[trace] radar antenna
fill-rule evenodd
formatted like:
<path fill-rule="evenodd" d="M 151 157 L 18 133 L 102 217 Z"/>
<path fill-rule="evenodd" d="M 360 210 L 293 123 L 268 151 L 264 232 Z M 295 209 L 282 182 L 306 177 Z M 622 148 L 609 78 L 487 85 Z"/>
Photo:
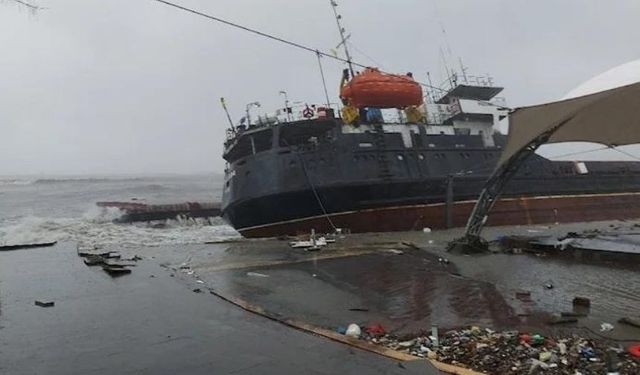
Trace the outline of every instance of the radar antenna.
<path fill-rule="evenodd" d="M 329 0 L 332 7 L 341 38 L 341 42 L 337 47 L 343 46 L 344 49 L 350 73 L 352 77 L 355 75 L 352 63 L 352 59 L 347 46 L 347 39 L 351 36 L 349 35 L 345 36 L 346 30 L 341 24 L 342 15 L 338 14 L 337 8 L 338 4 L 333 0 Z"/>

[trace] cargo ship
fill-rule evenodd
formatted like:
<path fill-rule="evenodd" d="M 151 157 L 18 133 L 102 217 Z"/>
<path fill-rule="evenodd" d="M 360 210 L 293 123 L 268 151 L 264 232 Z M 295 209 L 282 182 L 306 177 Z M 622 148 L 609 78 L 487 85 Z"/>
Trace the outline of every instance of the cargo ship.
<path fill-rule="evenodd" d="M 489 77 L 468 76 L 463 68 L 461 74 L 451 73 L 439 87 L 417 83 L 411 74 L 390 74 L 371 67 L 356 73 L 348 51 L 345 33 L 332 1 L 348 66 L 343 73 L 339 96 L 342 103 L 326 103 L 293 108 L 285 97 L 285 106 L 274 114 L 259 116 L 252 121 L 249 109 L 258 103 L 250 103 L 241 124 L 236 126 L 232 122 L 225 141 L 223 156 L 226 162 L 221 212 L 224 219 L 245 237 L 267 237 L 337 231 L 364 232 L 406 231 L 464 226 L 478 196 L 496 164 L 506 141 L 506 135 L 499 133 L 500 121 L 508 117 L 510 109 L 499 95 L 503 90 Z M 534 153 L 522 166 L 507 186 L 488 219 L 487 225 L 536 224 L 636 218 L 640 217 L 640 161 L 555 161 Z"/>
<path fill-rule="evenodd" d="M 464 226 L 477 197 L 500 155 L 507 137 L 498 131 L 500 121 L 508 115 L 509 110 L 497 95 L 503 90 L 487 78 L 466 79 L 458 83 L 454 76 L 451 87 L 438 95 L 429 94 L 426 103 L 416 107 L 417 102 L 406 93 L 397 94 L 403 83 L 413 82 L 412 77 L 369 73 L 374 69 L 355 75 L 349 82 L 357 81 L 360 76 L 373 82 L 381 78 L 401 80 L 380 84 L 381 92 L 374 95 L 373 102 L 356 89 L 354 94 L 345 89 L 358 112 L 354 120 L 353 106 L 345 105 L 340 115 L 329 105 L 306 106 L 297 113 L 301 119 L 274 116 L 261 117 L 232 131 L 226 142 L 223 156 L 227 163 L 223 190 L 222 217 L 245 237 L 264 237 L 333 231 L 337 228 L 354 232 L 404 231 Z M 553 161 L 537 154 L 527 161 L 509 184 L 490 215 L 488 225 L 529 224 L 636 218 L 640 216 L 640 161 Z M 380 116 L 381 107 L 404 107 L 403 111 L 391 109 L 396 117 Z M 421 115 L 411 118 L 416 109 Z"/>

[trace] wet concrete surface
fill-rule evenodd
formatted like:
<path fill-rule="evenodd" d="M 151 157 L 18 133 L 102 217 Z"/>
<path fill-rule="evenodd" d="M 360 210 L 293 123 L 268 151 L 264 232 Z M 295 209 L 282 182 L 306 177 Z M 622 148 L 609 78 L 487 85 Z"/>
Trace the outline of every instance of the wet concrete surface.
<path fill-rule="evenodd" d="M 589 336 L 592 332 L 614 339 L 628 340 L 640 339 L 640 329 L 616 324 L 618 319 L 625 316 L 638 317 L 640 309 L 640 264 L 592 259 L 540 257 L 529 255 L 487 254 L 468 256 L 445 252 L 446 243 L 462 234 L 460 229 L 445 231 L 352 235 L 316 253 L 290 248 L 285 241 L 270 240 L 252 241 L 194 247 L 176 256 L 176 250 L 155 248 L 154 255 L 169 268 L 186 267 L 209 286 L 220 292 L 241 298 L 283 318 L 290 318 L 333 329 L 355 322 L 360 324 L 381 323 L 389 330 L 399 335 L 429 330 L 434 323 L 444 329 L 473 324 L 498 329 L 519 329 L 555 333 L 573 331 Z M 570 231 L 628 226 L 635 223 L 592 223 L 568 224 L 545 227 L 540 226 L 488 228 L 484 233 L 487 240 L 510 234 L 539 235 L 562 235 Z M 572 301 L 575 296 L 589 297 L 592 302 L 589 314 L 574 325 L 550 326 L 546 324 L 552 315 L 572 311 Z M 613 323 L 616 327 L 613 331 L 600 334 L 599 327 L 602 322 Z M 525 300 L 515 297 L 518 291 L 530 292 L 531 297 Z M 418 251 L 402 245 L 401 241 L 409 241 L 419 246 Z M 439 263 L 438 258 L 448 258 L 451 264 Z M 390 250 L 402 250 L 402 255 L 395 254 Z"/>
<path fill-rule="evenodd" d="M 0 254 L 0 373 L 5 374 L 236 374 L 421 374 L 436 373 L 423 362 L 404 363 L 401 368 L 397 362 L 369 352 L 365 352 L 293 329 L 242 310 L 207 293 L 194 293 L 190 282 L 166 267 L 166 262 L 181 263 L 190 252 L 204 256 L 202 248 L 172 249 L 150 248 L 135 250 L 145 258 L 138 262 L 130 275 L 112 278 L 100 269 L 87 267 L 76 254 L 75 245 L 63 243 L 51 248 L 18 251 Z M 35 300 L 54 301 L 56 306 L 45 308 L 34 305 Z M 220 251 L 219 245 L 209 245 L 215 247 L 214 251 Z M 163 255 L 165 266 L 161 266 Z"/>

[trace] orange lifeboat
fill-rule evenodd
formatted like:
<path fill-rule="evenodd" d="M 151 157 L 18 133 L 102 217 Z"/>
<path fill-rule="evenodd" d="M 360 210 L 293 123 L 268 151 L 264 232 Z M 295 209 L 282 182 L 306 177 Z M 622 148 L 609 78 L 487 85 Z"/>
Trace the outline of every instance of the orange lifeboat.
<path fill-rule="evenodd" d="M 423 103 L 423 94 L 420 85 L 409 76 L 382 73 L 377 68 L 366 68 L 362 73 L 357 75 L 341 87 L 340 94 L 341 99 L 348 105 L 359 108 L 365 107 L 386 108 L 402 108 L 410 106 L 417 106 Z"/>

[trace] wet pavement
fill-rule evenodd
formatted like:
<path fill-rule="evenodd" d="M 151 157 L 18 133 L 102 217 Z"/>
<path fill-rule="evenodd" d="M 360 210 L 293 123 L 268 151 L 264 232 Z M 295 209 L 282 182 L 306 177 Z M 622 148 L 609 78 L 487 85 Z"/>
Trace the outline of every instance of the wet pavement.
<path fill-rule="evenodd" d="M 436 373 L 423 362 L 404 362 L 400 367 L 396 361 L 302 332 L 247 312 L 207 293 L 193 293 L 191 284 L 161 265 L 161 255 L 171 253 L 181 259 L 190 252 L 174 248 L 170 253 L 158 248 L 139 249 L 143 259 L 137 262 L 131 274 L 114 279 L 98 268 L 85 266 L 76 253 L 75 245 L 62 243 L 50 248 L 0 253 L 0 374 L 127 374 L 292 374 L 297 373 L 320 374 L 421 374 Z M 35 300 L 54 301 L 54 307 L 40 307 L 33 304 Z M 193 253 L 207 254 L 192 248 Z"/>
<path fill-rule="evenodd" d="M 473 325 L 497 329 L 531 329 L 552 334 L 570 331 L 598 332 L 601 322 L 613 323 L 617 328 L 603 335 L 615 339 L 630 340 L 640 338 L 640 329 L 616 324 L 617 320 L 626 316 L 637 318 L 640 305 L 640 263 L 573 258 L 557 258 L 528 255 L 486 254 L 469 256 L 446 253 L 445 248 L 448 241 L 462 234 L 460 230 L 443 231 L 352 235 L 315 253 L 290 248 L 286 241 L 268 240 L 209 245 L 184 249 L 178 257 L 174 250 L 157 248 L 153 254 L 169 268 L 183 266 L 218 292 L 240 298 L 258 306 L 279 317 L 299 320 L 330 329 L 346 326 L 350 323 L 382 323 L 389 332 L 400 335 L 429 330 L 433 324 L 445 329 Z M 618 222 L 614 224 L 601 222 L 550 226 L 488 228 L 484 236 L 492 240 L 508 234 L 560 235 L 570 231 L 628 226 L 635 224 Z M 555 315 L 572 311 L 572 299 L 577 296 L 589 297 L 592 303 L 588 316 L 579 318 L 579 324 L 550 326 L 546 323 Z M 515 295 L 523 290 L 531 296 L 524 300 Z M 401 241 L 408 241 L 416 245 L 418 249 L 403 245 Z M 441 262 L 438 258 L 449 259 L 450 263 Z"/>
<path fill-rule="evenodd" d="M 616 323 L 619 318 L 640 316 L 640 262 L 587 258 L 504 254 L 459 255 L 445 252 L 447 242 L 463 233 L 459 229 L 446 231 L 349 235 L 315 253 L 291 248 L 285 240 L 242 240 L 231 242 L 196 245 L 100 249 L 120 251 L 125 257 L 142 256 L 131 274 L 113 279 L 98 268 L 87 268 L 69 243 L 46 249 L 26 250 L 0 254 L 0 373 L 108 373 L 118 365 L 130 372 L 155 373 L 284 373 L 412 373 L 414 367 L 399 368 L 396 361 L 329 341 L 248 313 L 208 293 L 192 293 L 193 289 L 207 290 L 260 307 L 271 317 L 302 322 L 335 331 L 354 322 L 362 326 L 379 323 L 394 337 L 414 337 L 436 325 L 443 331 L 472 325 L 500 330 L 514 329 L 554 336 L 580 335 L 623 345 L 640 340 L 640 328 Z M 598 228 L 623 231 L 634 227 L 634 222 L 599 223 L 488 228 L 483 235 L 491 241 L 510 234 L 552 236 Z M 550 315 L 573 311 L 572 301 L 577 295 L 592 300 L 588 315 L 571 324 L 547 325 Z M 32 305 L 35 299 L 55 300 L 55 307 L 45 308 Z M 599 332 L 602 322 L 613 323 L 614 330 Z"/>
<path fill-rule="evenodd" d="M 598 330 L 602 322 L 616 323 L 623 316 L 637 317 L 640 305 L 640 267 L 639 263 L 598 261 L 591 259 L 559 259 L 529 255 L 487 254 L 469 256 L 446 253 L 445 244 L 462 233 L 458 230 L 446 231 L 353 235 L 314 253 L 290 248 L 286 241 L 269 240 L 250 241 L 195 247 L 177 256 L 172 249 L 154 249 L 154 255 L 169 268 L 184 267 L 218 292 L 246 300 L 281 318 L 300 320 L 331 329 L 354 323 L 382 323 L 388 331 L 400 335 L 429 330 L 434 324 L 444 329 L 461 327 L 472 324 L 497 329 L 536 329 L 545 332 L 567 330 L 566 326 L 550 326 L 546 324 L 553 314 L 572 311 L 572 299 L 577 296 L 589 297 L 593 302 L 588 316 L 580 319 L 580 324 L 568 329 Z M 525 227 L 491 228 L 484 233 L 491 240 L 510 233 L 559 235 L 578 228 L 609 227 L 608 222 L 547 227 Z M 640 338 L 640 331 L 632 327 L 621 327 L 606 334 L 614 339 Z M 531 296 L 524 300 L 515 295 L 524 290 Z M 403 245 L 401 241 L 408 241 L 416 245 L 418 249 Z M 448 264 L 438 259 L 449 259 Z"/>

